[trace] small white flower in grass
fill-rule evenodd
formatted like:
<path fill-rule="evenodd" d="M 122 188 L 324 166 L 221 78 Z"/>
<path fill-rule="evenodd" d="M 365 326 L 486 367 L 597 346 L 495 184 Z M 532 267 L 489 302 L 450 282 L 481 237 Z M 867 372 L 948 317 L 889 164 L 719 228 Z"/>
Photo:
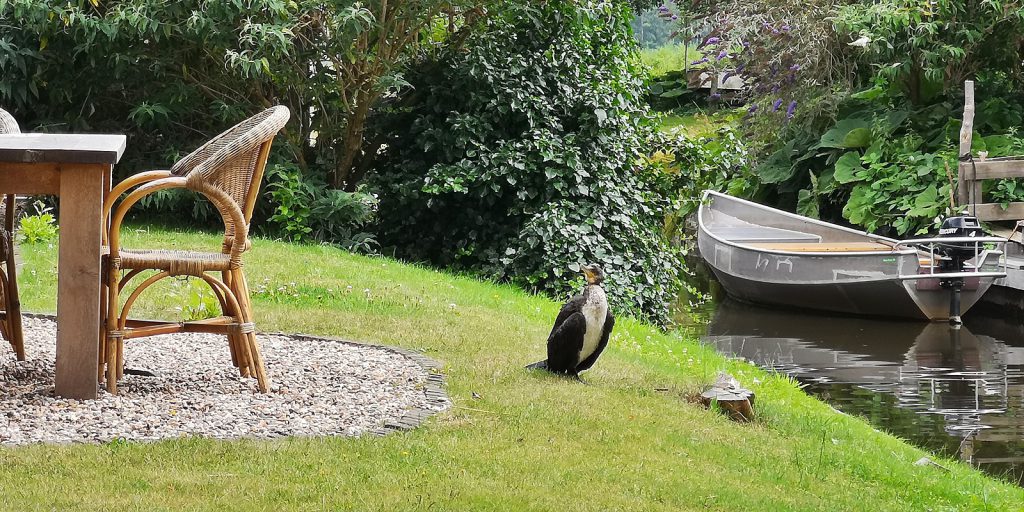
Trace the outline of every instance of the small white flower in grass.
<path fill-rule="evenodd" d="M 452 310 L 455 310 L 457 306 L 455 303 L 451 303 L 447 306 Z"/>

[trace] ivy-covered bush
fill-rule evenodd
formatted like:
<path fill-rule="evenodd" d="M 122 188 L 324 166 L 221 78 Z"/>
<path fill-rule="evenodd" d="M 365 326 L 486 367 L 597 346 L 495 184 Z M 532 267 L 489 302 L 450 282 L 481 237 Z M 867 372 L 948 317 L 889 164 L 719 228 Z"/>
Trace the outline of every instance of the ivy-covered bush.
<path fill-rule="evenodd" d="M 586 261 L 602 264 L 608 276 L 607 289 L 615 306 L 665 322 L 681 264 L 678 251 L 667 246 L 660 234 L 669 199 L 646 162 L 645 151 L 652 132 L 642 100 L 643 88 L 635 41 L 629 32 L 630 8 L 609 0 L 556 0 L 547 2 L 503 2 L 491 7 L 493 14 L 470 32 L 463 51 L 434 54 L 407 76 L 414 96 L 397 99 L 392 110 L 374 130 L 388 139 L 375 185 L 380 191 L 379 220 L 381 244 L 405 258 L 470 270 L 562 296 L 578 289 L 581 281 L 575 273 Z"/>

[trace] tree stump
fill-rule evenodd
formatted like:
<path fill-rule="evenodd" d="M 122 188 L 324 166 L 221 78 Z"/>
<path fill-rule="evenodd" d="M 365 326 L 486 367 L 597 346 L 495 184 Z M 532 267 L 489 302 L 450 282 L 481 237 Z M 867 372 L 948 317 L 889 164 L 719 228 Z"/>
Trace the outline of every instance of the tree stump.
<path fill-rule="evenodd" d="M 753 405 L 755 397 L 753 392 L 748 389 L 742 387 L 736 379 L 727 373 L 721 372 L 713 385 L 701 394 L 701 401 L 706 408 L 710 408 L 713 403 L 717 403 L 718 408 L 735 421 L 746 422 L 753 421 L 754 417 Z"/>

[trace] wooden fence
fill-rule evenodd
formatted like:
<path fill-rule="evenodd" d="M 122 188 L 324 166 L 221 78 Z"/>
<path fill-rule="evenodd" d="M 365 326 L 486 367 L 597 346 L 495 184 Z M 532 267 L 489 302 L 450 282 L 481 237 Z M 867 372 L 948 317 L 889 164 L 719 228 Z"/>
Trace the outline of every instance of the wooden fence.
<path fill-rule="evenodd" d="M 984 221 L 1010 221 L 1024 219 L 1024 202 L 1009 203 L 1005 209 L 1000 203 L 987 203 L 983 201 L 982 182 L 989 179 L 1013 178 L 1024 177 L 1024 156 L 1018 156 L 994 158 L 987 158 L 983 155 L 972 155 L 971 151 L 975 110 L 974 99 L 974 81 L 965 81 L 965 103 L 963 121 L 960 133 L 960 142 L 957 191 L 957 203 L 961 206 L 967 206 L 967 213 L 975 216 Z"/>

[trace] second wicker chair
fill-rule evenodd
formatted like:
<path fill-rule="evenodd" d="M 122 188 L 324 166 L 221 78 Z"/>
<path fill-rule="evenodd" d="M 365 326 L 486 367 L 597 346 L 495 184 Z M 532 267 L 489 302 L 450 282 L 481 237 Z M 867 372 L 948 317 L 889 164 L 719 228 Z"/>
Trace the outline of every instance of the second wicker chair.
<path fill-rule="evenodd" d="M 0 334 L 9 341 L 18 360 L 25 360 L 25 355 L 19 294 L 18 293 L 15 253 L 14 232 L 16 217 L 16 198 L 14 194 L 5 194 L 0 205 L 0 216 L 4 220 L 0 230 L 0 264 L 4 265 L 0 273 L 0 284 L 2 296 L 3 310 L 0 314 Z M 7 111 L 0 109 L 0 134 L 14 134 L 21 133 L 18 123 Z"/>
<path fill-rule="evenodd" d="M 242 270 L 242 255 L 250 246 L 248 235 L 249 224 L 268 155 L 274 137 L 291 116 L 287 107 L 277 106 L 266 110 L 222 133 L 178 162 L 168 171 L 143 172 L 126 179 L 112 190 L 104 207 L 109 223 L 109 252 L 104 265 L 106 293 L 104 299 L 103 344 L 100 348 L 99 377 L 105 378 L 108 391 L 116 394 L 124 363 L 123 340 L 177 332 L 212 332 L 226 335 L 233 363 L 242 376 L 256 377 L 260 391 L 268 392 L 268 380 L 256 338 L 248 286 Z M 120 232 L 127 211 L 144 196 L 169 188 L 185 188 L 199 193 L 212 203 L 222 216 L 226 228 L 221 252 L 200 252 L 177 250 L 132 250 L 121 247 Z M 193 276 L 201 279 L 211 287 L 220 304 L 222 315 L 215 318 L 190 322 L 167 322 L 132 320 L 128 318 L 130 310 L 142 292 L 158 281 L 173 276 Z M 143 280 L 120 306 L 122 293 L 131 280 L 148 269 L 158 272 Z M 131 192 L 113 209 L 116 198 L 134 188 Z"/>

